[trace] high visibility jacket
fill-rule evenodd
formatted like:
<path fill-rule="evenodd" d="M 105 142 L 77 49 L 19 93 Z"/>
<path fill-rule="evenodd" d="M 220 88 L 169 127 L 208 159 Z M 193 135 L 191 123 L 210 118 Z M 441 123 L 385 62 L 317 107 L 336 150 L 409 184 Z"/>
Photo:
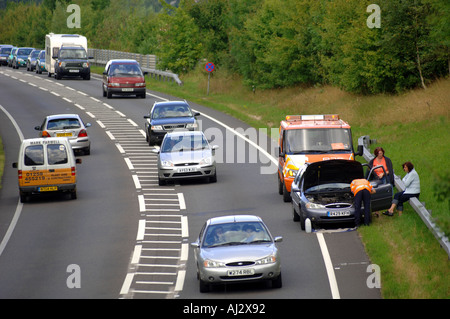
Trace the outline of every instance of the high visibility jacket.
<path fill-rule="evenodd" d="M 350 186 L 352 193 L 355 195 L 360 191 L 364 189 L 366 189 L 370 192 L 372 192 L 373 187 L 372 186 L 369 181 L 368 181 L 365 179 L 355 179 L 357 180 L 353 180 Z"/>

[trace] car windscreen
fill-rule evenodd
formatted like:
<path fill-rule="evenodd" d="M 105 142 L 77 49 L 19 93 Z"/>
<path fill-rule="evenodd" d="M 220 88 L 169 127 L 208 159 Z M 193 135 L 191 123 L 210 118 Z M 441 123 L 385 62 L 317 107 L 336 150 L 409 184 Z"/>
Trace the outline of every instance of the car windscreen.
<path fill-rule="evenodd" d="M 60 53 L 59 57 L 62 59 L 87 59 L 87 55 L 85 50 L 83 49 L 62 49 L 61 51 L 60 49 Z"/>
<path fill-rule="evenodd" d="M 157 119 L 166 118 L 187 117 L 191 117 L 193 116 L 191 111 L 189 107 L 185 105 L 173 105 L 169 106 L 157 106 L 153 109 L 152 118 Z"/>
<path fill-rule="evenodd" d="M 1 54 L 10 54 L 12 50 L 12 49 L 11 47 L 7 47 L 5 48 L 1 48 Z"/>
<path fill-rule="evenodd" d="M 48 163 L 49 165 L 53 165 L 64 164 L 68 163 L 68 159 L 67 152 L 65 145 L 61 144 L 49 144 L 47 147 L 47 151 Z"/>
<path fill-rule="evenodd" d="M 25 166 L 35 166 L 44 165 L 44 156 L 43 145 L 30 145 L 25 148 L 24 155 L 24 162 Z"/>
<path fill-rule="evenodd" d="M 213 225 L 211 225 L 206 229 L 202 245 L 203 248 L 209 248 L 223 246 L 241 245 L 248 244 L 252 244 L 272 242 L 272 240 L 267 230 L 261 222 L 236 222 L 232 223 L 228 223 Z"/>
<path fill-rule="evenodd" d="M 81 128 L 81 125 L 78 119 L 74 118 L 64 118 L 62 119 L 55 119 L 48 121 L 47 125 L 47 129 L 50 130 L 55 130 L 72 129 L 76 129 Z"/>
<path fill-rule="evenodd" d="M 19 56 L 28 56 L 31 52 L 34 49 L 18 49 L 17 54 Z"/>
<path fill-rule="evenodd" d="M 40 52 L 41 51 L 35 51 L 31 52 L 31 57 L 34 58 L 38 57 L 38 56 Z"/>
<path fill-rule="evenodd" d="M 349 152 L 352 150 L 352 143 L 349 129 L 337 128 L 318 128 L 314 129 L 301 129 L 287 130 L 285 138 L 285 150 L 287 154 L 322 153 L 329 153 L 346 151 Z"/>
<path fill-rule="evenodd" d="M 194 135 L 184 135 L 176 136 L 178 135 L 170 136 L 166 136 L 161 146 L 161 153 L 168 153 L 186 151 L 195 151 L 209 148 L 209 144 L 204 135 L 200 134 L 196 134 Z"/>
<path fill-rule="evenodd" d="M 143 76 L 142 72 L 140 68 L 137 64 L 133 63 L 126 63 L 122 64 L 112 64 L 110 68 L 109 73 L 110 76 L 127 77 L 133 77 L 137 76 L 141 77 Z"/>

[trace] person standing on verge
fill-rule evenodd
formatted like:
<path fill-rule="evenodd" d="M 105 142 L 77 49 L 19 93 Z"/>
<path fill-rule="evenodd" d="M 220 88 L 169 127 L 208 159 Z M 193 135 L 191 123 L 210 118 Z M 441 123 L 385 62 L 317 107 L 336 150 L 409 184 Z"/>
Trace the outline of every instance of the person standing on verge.
<path fill-rule="evenodd" d="M 403 203 L 409 200 L 410 198 L 415 197 L 419 198 L 420 192 L 420 181 L 419 176 L 415 169 L 414 170 L 414 165 L 410 162 L 406 162 L 402 164 L 403 170 L 407 173 L 402 180 L 405 185 L 405 190 L 395 194 L 393 199 L 392 204 L 388 211 L 382 213 L 389 216 L 393 216 L 394 210 L 396 207 L 400 217 L 403 211 Z"/>
<path fill-rule="evenodd" d="M 381 180 L 385 180 L 391 184 L 392 185 L 394 185 L 394 174 L 392 162 L 388 157 L 384 156 L 385 152 L 383 148 L 382 147 L 379 147 L 375 148 L 374 153 L 375 157 L 370 161 L 369 160 L 369 165 L 370 169 L 377 166 L 381 165 L 384 167 L 384 171 L 383 170 L 382 168 L 375 169 L 376 177 Z M 386 174 L 384 176 L 384 172 L 385 170 Z"/>
<path fill-rule="evenodd" d="M 365 179 L 354 179 L 350 185 L 351 190 L 354 196 L 355 218 L 355 225 L 358 227 L 361 223 L 361 203 L 364 202 L 364 225 L 369 226 L 371 218 L 370 213 L 370 206 L 371 194 L 377 192 L 373 188 L 369 181 Z"/>

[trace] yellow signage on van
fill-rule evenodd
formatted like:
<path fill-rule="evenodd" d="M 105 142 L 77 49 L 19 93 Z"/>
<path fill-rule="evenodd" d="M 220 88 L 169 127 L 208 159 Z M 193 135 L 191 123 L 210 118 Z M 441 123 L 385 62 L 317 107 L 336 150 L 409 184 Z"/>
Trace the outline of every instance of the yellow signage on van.
<path fill-rule="evenodd" d="M 23 140 L 20 148 L 18 162 L 13 164 L 13 167 L 18 169 L 18 178 L 19 190 L 21 202 L 26 202 L 29 195 L 50 192 L 66 192 L 70 193 L 72 199 L 76 199 L 76 181 L 77 179 L 76 164 L 81 163 L 81 159 L 76 159 L 71 146 L 67 138 L 37 138 L 33 139 L 27 139 Z"/>

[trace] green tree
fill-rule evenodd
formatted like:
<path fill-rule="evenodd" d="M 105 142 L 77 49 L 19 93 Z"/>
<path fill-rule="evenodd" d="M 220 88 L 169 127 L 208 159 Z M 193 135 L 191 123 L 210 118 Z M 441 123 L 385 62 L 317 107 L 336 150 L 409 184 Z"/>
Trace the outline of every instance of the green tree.
<path fill-rule="evenodd" d="M 196 65 L 201 56 L 202 48 L 201 42 L 199 38 L 199 30 L 192 17 L 191 18 L 183 8 L 184 3 L 181 0 L 179 9 L 168 5 L 164 5 L 164 10 L 160 15 L 158 19 L 159 23 L 157 35 L 157 50 L 155 53 L 158 57 L 158 65 L 162 70 L 167 69 L 177 73 L 183 73 L 192 70 Z"/>

